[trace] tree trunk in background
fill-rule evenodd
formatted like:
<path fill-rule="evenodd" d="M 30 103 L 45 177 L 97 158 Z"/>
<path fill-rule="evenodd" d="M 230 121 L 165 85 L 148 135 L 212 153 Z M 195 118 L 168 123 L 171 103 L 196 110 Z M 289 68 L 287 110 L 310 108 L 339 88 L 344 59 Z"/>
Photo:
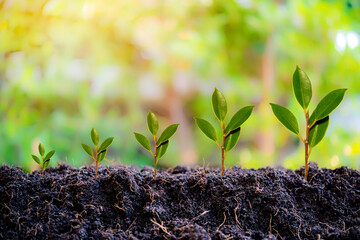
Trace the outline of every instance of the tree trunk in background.
<path fill-rule="evenodd" d="M 269 119 L 269 117 L 272 113 L 270 108 L 269 103 L 272 99 L 272 94 L 274 86 L 274 40 L 272 36 L 273 35 L 269 35 L 266 41 L 264 53 L 261 60 L 261 72 L 262 94 L 262 98 L 260 102 L 258 112 L 260 119 Z M 259 132 L 256 135 L 256 142 L 255 142 L 257 149 L 262 152 L 266 155 L 270 155 L 274 153 L 275 146 L 274 141 L 274 132 L 272 126 L 263 125 Z"/>
<path fill-rule="evenodd" d="M 170 116 L 171 122 L 176 123 L 180 123 L 179 128 L 175 136 L 178 142 L 178 151 L 180 152 L 181 164 L 189 166 L 195 166 L 198 161 L 198 157 L 196 149 L 194 143 L 194 138 L 192 133 L 191 124 L 185 110 L 184 106 L 184 102 L 182 97 L 187 97 L 177 91 L 176 86 L 172 86 L 167 92 L 167 97 L 165 98 L 167 109 L 166 109 Z"/>

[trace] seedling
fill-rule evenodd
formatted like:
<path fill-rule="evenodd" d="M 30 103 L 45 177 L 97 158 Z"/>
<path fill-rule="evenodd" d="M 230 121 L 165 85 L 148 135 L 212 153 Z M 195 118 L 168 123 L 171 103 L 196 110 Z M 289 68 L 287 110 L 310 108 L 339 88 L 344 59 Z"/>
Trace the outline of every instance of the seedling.
<path fill-rule="evenodd" d="M 44 176 L 44 172 L 45 170 L 49 165 L 51 157 L 54 155 L 55 151 L 56 150 L 53 150 L 49 152 L 45 155 L 45 150 L 44 146 L 40 143 L 38 146 L 38 150 L 40 154 L 41 158 L 41 159 L 35 155 L 32 155 L 33 160 L 41 167 L 42 171 L 42 177 Z"/>
<path fill-rule="evenodd" d="M 91 147 L 85 144 L 82 144 L 82 147 L 87 154 L 95 161 L 96 165 L 96 177 L 98 174 L 98 167 L 99 163 L 103 161 L 105 158 L 107 152 L 107 148 L 112 144 L 114 137 L 107 138 L 100 146 L 101 147 L 98 147 L 99 139 L 99 135 L 97 131 L 93 128 L 92 127 L 91 134 L 90 133 L 92 142 L 95 147 L 95 153 Z"/>
<path fill-rule="evenodd" d="M 227 126 L 224 121 L 225 117 L 227 113 L 227 105 L 226 100 L 223 94 L 219 91 L 216 87 L 212 95 L 212 106 L 216 117 L 219 121 L 221 126 L 222 132 L 222 143 L 221 146 L 217 139 L 217 134 L 214 127 L 207 121 L 203 119 L 199 118 L 195 118 L 195 122 L 199 128 L 203 133 L 217 144 L 221 150 L 222 162 L 222 168 L 221 175 L 223 176 L 225 168 L 224 163 L 227 153 L 237 144 L 240 135 L 241 125 L 249 118 L 252 113 L 254 106 L 247 106 L 241 109 L 234 114 Z"/>
<path fill-rule="evenodd" d="M 147 122 L 148 128 L 153 137 L 155 146 L 153 152 L 151 148 L 150 142 L 145 136 L 139 133 L 134 132 L 135 137 L 139 144 L 147 150 L 153 155 L 154 159 L 154 178 L 156 178 L 157 169 L 156 167 L 159 160 L 166 152 L 169 144 L 169 139 L 174 135 L 178 128 L 179 124 L 173 124 L 167 127 L 161 134 L 159 138 L 156 137 L 157 131 L 158 133 L 159 125 L 158 120 L 155 114 L 150 111 L 149 112 L 147 116 Z"/>
<path fill-rule="evenodd" d="M 309 171 L 308 160 L 312 150 L 323 138 L 325 136 L 329 123 L 329 114 L 336 109 L 343 99 L 347 89 L 338 89 L 333 91 L 328 94 L 320 101 L 311 115 L 308 108 L 312 95 L 312 88 L 311 83 L 306 73 L 297 66 L 293 76 L 293 87 L 295 96 L 298 102 L 303 109 L 306 121 L 306 133 L 305 138 L 302 138 L 299 131 L 298 121 L 292 112 L 286 108 L 276 104 L 270 103 L 274 114 L 282 124 L 292 132 L 298 136 L 305 146 L 305 180 L 307 180 Z"/>

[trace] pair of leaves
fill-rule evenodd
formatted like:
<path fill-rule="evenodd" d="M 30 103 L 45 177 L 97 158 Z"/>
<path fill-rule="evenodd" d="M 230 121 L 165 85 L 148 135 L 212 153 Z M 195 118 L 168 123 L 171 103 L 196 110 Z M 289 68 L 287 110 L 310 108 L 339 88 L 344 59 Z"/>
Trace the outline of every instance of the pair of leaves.
<path fill-rule="evenodd" d="M 136 139 L 139 143 L 142 146 L 147 150 L 150 152 L 151 152 L 151 148 L 150 141 L 143 135 L 139 133 L 134 132 L 135 137 Z M 157 149 L 156 157 L 159 159 L 166 153 L 169 143 L 169 140 L 167 140 L 159 145 Z"/>
<path fill-rule="evenodd" d="M 271 106 L 273 111 L 275 115 L 282 124 L 291 131 L 297 135 L 299 135 L 299 128 L 298 123 L 295 116 L 287 109 L 286 108 L 276 104 L 274 104 L 272 102 Z M 326 117 L 316 122 L 311 128 L 309 132 L 309 145 L 312 149 L 314 147 L 322 140 L 326 133 L 328 127 L 329 121 L 329 116 Z"/>
<path fill-rule="evenodd" d="M 161 158 L 166 152 L 168 147 L 169 141 L 170 138 L 174 135 L 178 128 L 179 124 L 172 124 L 165 129 L 160 136 L 157 141 L 157 152 L 156 154 L 158 158 Z M 153 136 L 155 136 L 158 130 L 158 121 L 155 115 L 150 111 L 147 117 L 147 121 L 149 130 Z M 150 152 L 151 152 L 151 145 L 149 140 L 143 135 L 139 133 L 134 132 L 135 137 L 139 144 L 144 147 L 144 148 Z"/>
<path fill-rule="evenodd" d="M 310 117 L 309 121 L 309 125 L 312 126 L 309 132 L 309 145 L 311 148 L 317 145 L 322 139 L 325 135 L 328 127 L 329 121 L 329 114 L 337 108 L 343 99 L 346 91 L 346 89 L 338 89 L 331 92 L 324 97 L 319 103 Z M 307 109 L 312 97 L 312 90 L 311 83 L 307 75 L 297 66 L 293 76 L 293 86 L 295 95 L 298 102 L 307 113 Z M 282 124 L 291 131 L 297 135 L 299 135 L 299 128 L 298 123 L 296 118 L 292 112 L 286 108 L 276 104 L 270 103 L 270 104 L 275 115 Z"/>
<path fill-rule="evenodd" d="M 44 168 L 47 168 L 50 162 L 51 157 L 54 155 L 55 151 L 56 150 L 53 150 L 46 154 L 46 155 L 44 158 L 45 153 L 45 149 L 43 145 L 41 143 L 38 145 L 38 149 L 42 159 L 43 159 L 43 162 L 41 162 L 41 159 L 35 155 L 32 155 L 33 160 L 38 164 L 41 166 L 43 165 Z"/>
<path fill-rule="evenodd" d="M 207 136 L 212 140 L 215 142 L 217 142 L 217 137 L 215 129 L 209 122 L 203 119 L 199 118 L 195 118 L 195 121 L 200 130 Z M 228 133 L 225 139 L 224 147 L 226 152 L 230 151 L 237 143 L 240 135 L 240 132 L 241 128 L 239 127 L 233 130 Z"/>
<path fill-rule="evenodd" d="M 82 144 L 82 147 L 87 154 L 91 157 L 96 157 L 97 161 L 100 162 L 104 160 L 107 152 L 107 148 L 112 144 L 114 137 L 110 137 L 103 141 L 99 148 L 97 150 L 97 156 L 94 155 L 94 153 L 93 149 L 89 146 L 85 144 Z M 91 140 L 96 148 L 99 142 L 99 135 L 97 131 L 93 128 L 92 127 L 91 134 Z"/>
<path fill-rule="evenodd" d="M 240 134 L 240 126 L 249 118 L 252 113 L 254 106 L 248 106 L 241 109 L 234 114 L 229 123 L 225 128 L 225 132 L 226 136 L 224 146 L 226 151 L 230 151 L 236 144 L 239 138 Z M 212 95 L 212 104 L 214 112 L 218 120 L 223 124 L 223 121 L 227 113 L 227 105 L 226 100 L 223 94 L 216 88 L 215 89 Z M 215 128 L 207 121 L 203 119 L 199 118 L 195 118 L 195 121 L 200 130 L 208 137 L 213 141 L 217 142 L 217 136 Z"/>

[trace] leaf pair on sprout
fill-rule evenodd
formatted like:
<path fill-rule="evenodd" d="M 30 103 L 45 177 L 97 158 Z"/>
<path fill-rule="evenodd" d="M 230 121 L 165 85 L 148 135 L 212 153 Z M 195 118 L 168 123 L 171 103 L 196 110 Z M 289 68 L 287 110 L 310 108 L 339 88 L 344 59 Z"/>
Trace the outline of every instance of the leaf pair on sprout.
<path fill-rule="evenodd" d="M 112 144 L 114 137 L 106 138 L 108 139 L 104 140 L 100 146 L 101 147 L 98 147 L 99 139 L 99 135 L 97 131 L 93 128 L 92 127 L 91 134 L 90 133 L 92 142 L 95 147 L 95 153 L 91 147 L 85 144 L 82 144 L 82 147 L 87 154 L 95 161 L 96 165 L 96 177 L 98 174 L 98 167 L 99 163 L 103 161 L 105 158 L 107 152 L 107 148 Z"/>
<path fill-rule="evenodd" d="M 305 138 L 300 137 L 298 122 L 296 118 L 292 112 L 286 108 L 276 104 L 270 103 L 274 114 L 282 124 L 301 139 L 305 146 L 305 180 L 307 180 L 309 168 L 308 163 L 308 159 L 313 148 L 322 140 L 326 133 L 329 123 L 329 114 L 337 108 L 343 99 L 347 89 L 338 89 L 333 91 L 328 94 L 320 101 L 311 115 L 308 107 L 312 97 L 312 88 L 310 80 L 305 72 L 303 71 L 297 66 L 297 67 L 293 75 L 293 87 L 295 96 L 298 102 L 303 109 L 306 121 L 306 134 Z"/>
<path fill-rule="evenodd" d="M 249 106 L 242 108 L 235 113 L 227 125 L 223 122 L 227 113 L 227 103 L 225 98 L 223 94 L 219 91 L 216 87 L 212 95 L 212 106 L 216 117 L 219 121 L 222 129 L 222 144 L 218 143 L 217 134 L 215 128 L 207 121 L 203 119 L 199 118 L 195 118 L 195 121 L 200 130 L 208 137 L 215 142 L 219 146 L 221 150 L 222 160 L 222 168 L 221 175 L 223 176 L 225 168 L 224 163 L 227 154 L 231 149 L 235 147 L 239 139 L 241 129 L 241 125 L 249 118 L 252 113 L 254 106 Z"/>
<path fill-rule="evenodd" d="M 51 157 L 54 155 L 55 151 L 56 150 L 53 150 L 49 152 L 45 155 L 45 150 L 44 146 L 40 143 L 38 146 L 38 150 L 41 157 L 41 159 L 35 155 L 32 155 L 33 160 L 41 167 L 42 171 L 42 177 L 44 176 L 44 172 L 47 167 L 49 166 Z"/>
<path fill-rule="evenodd" d="M 159 138 L 155 137 L 159 129 L 159 125 L 158 120 L 155 114 L 150 111 L 149 112 L 147 116 L 147 122 L 148 128 L 153 137 L 155 146 L 153 151 L 152 152 L 150 141 L 143 135 L 139 133 L 134 132 L 135 137 L 139 144 L 147 150 L 153 155 L 154 159 L 154 179 L 156 176 L 157 171 L 156 167 L 159 159 L 166 153 L 169 143 L 169 139 L 174 135 L 178 128 L 179 124 L 173 124 L 167 127 L 161 134 Z"/>

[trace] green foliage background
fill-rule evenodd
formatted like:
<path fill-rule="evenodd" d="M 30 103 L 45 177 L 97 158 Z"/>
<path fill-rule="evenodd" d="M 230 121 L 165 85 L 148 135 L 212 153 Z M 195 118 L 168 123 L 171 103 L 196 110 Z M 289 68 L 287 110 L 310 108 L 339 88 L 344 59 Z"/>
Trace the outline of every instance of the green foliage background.
<path fill-rule="evenodd" d="M 77 166 L 91 163 L 79 144 L 87 143 L 92 126 L 99 131 L 102 140 L 113 135 L 115 139 L 104 162 L 143 165 L 152 165 L 152 159 L 135 141 L 132 131 L 146 132 L 146 114 L 150 108 L 160 117 L 160 126 L 181 122 L 178 133 L 170 145 L 168 152 L 158 164 L 164 167 L 170 167 L 180 163 L 219 166 L 220 156 L 217 147 L 196 128 L 193 117 L 202 117 L 216 123 L 211 107 L 211 94 L 215 86 L 226 95 L 230 115 L 246 105 L 255 105 L 254 113 L 243 126 L 238 146 L 227 155 L 226 166 L 238 164 L 244 167 L 282 166 L 294 169 L 303 165 L 303 149 L 297 138 L 285 129 L 273 116 L 269 102 L 275 102 L 291 108 L 299 120 L 302 134 L 304 124 L 303 113 L 292 92 L 291 80 L 296 64 L 306 71 L 313 84 L 313 104 L 317 102 L 328 92 L 336 88 L 349 88 L 345 100 L 331 116 L 328 135 L 314 150 L 310 159 L 324 166 L 332 168 L 344 165 L 359 169 L 360 132 L 360 46 L 338 46 L 336 39 L 354 34 L 360 42 L 360 5 L 358 1 L 331 1 L 309 0 L 305 1 L 203 0 L 199 1 L 113 0 L 3 0 L 0 4 L 0 161 L 32 170 L 37 167 L 31 158 L 40 140 L 47 150 L 56 149 L 51 165 L 61 161 Z"/>

